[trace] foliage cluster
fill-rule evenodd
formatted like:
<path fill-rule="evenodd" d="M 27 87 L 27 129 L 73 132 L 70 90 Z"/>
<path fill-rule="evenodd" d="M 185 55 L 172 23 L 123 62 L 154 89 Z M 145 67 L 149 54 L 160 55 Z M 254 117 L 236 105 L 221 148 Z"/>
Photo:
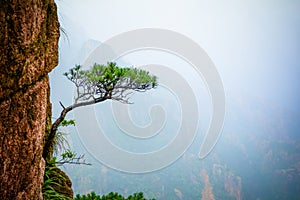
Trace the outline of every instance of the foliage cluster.
<path fill-rule="evenodd" d="M 143 193 L 134 193 L 134 194 L 129 196 L 126 198 L 121 195 L 117 193 L 112 192 L 106 195 L 104 195 L 101 197 L 94 192 L 92 192 L 86 195 L 83 195 L 77 194 L 74 200 L 146 200 L 143 195 Z M 154 200 L 153 198 L 152 200 Z"/>
<path fill-rule="evenodd" d="M 65 187 L 60 183 L 67 181 L 65 177 L 58 173 L 57 169 L 57 165 L 62 165 L 66 163 L 71 164 L 84 164 L 89 165 L 89 163 L 86 163 L 84 159 L 84 155 L 77 156 L 77 154 L 71 150 L 67 140 L 65 137 L 67 134 L 61 131 L 58 131 L 55 136 L 54 143 L 54 147 L 55 151 L 54 154 L 57 155 L 47 159 L 46 162 L 44 177 L 44 181 L 42 187 L 43 196 L 45 200 L 69 200 L 72 198 L 67 197 L 63 194 L 57 191 L 57 188 L 61 188 Z M 58 127 L 64 127 L 72 125 L 76 126 L 75 125 L 75 120 L 66 120 L 64 119 Z M 59 160 L 57 157 L 59 152 L 62 152 Z"/>
<path fill-rule="evenodd" d="M 60 130 L 56 132 L 53 143 L 54 143 L 54 154 L 58 155 L 60 151 L 61 152 L 70 149 L 70 146 L 66 137 L 66 132 Z M 72 120 L 74 119 L 68 120 L 65 119 L 59 124 L 59 128 L 66 127 L 71 125 L 75 126 L 75 120 Z"/>
<path fill-rule="evenodd" d="M 51 166 L 51 164 L 46 165 L 44 176 L 44 181 L 42 186 L 43 198 L 46 200 L 72 200 L 59 192 L 54 188 L 61 187 L 62 187 L 61 182 L 61 180 L 65 181 L 65 177 L 64 177 L 56 171 L 57 167 L 56 167 L 53 162 Z"/>
<path fill-rule="evenodd" d="M 130 93 L 130 91 L 145 91 L 157 87 L 157 80 L 156 76 L 149 75 L 149 72 L 141 69 L 125 67 L 118 67 L 116 63 L 112 62 L 108 62 L 107 65 L 103 65 L 95 63 L 91 69 L 85 70 L 81 69 L 81 65 L 77 65 L 64 74 L 70 81 L 74 83 L 77 89 L 77 96 L 75 101 L 86 101 L 92 99 L 96 101 L 104 98 L 109 99 L 117 100 L 123 102 L 128 103 L 128 96 Z"/>

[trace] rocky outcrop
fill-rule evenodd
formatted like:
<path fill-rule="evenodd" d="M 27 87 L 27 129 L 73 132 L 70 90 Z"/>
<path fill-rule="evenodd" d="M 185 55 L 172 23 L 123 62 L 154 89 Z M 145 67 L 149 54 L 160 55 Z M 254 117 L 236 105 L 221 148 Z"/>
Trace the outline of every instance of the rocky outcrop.
<path fill-rule="evenodd" d="M 52 174 L 54 175 L 49 177 L 54 180 L 55 180 L 56 184 L 52 186 L 54 187 L 53 188 L 56 192 L 65 197 L 70 198 L 72 199 L 73 197 L 72 183 L 68 176 L 67 176 L 65 172 L 64 172 L 60 169 L 59 168 L 55 168 L 55 173 Z"/>
<path fill-rule="evenodd" d="M 42 157 L 47 110 L 49 92 L 48 73 L 58 64 L 58 49 L 59 27 L 56 6 L 53 0 L 13 0 L 11 1 L 1 1 L 0 12 L 0 111 L 0 199 L 42 199 L 42 186 L 45 162 Z"/>
<path fill-rule="evenodd" d="M 236 175 L 230 169 L 229 170 L 225 164 L 225 166 L 218 164 L 213 164 L 213 178 L 215 183 L 224 183 L 224 187 L 226 194 L 227 194 L 232 198 L 236 199 L 237 200 L 241 200 L 242 198 L 242 178 Z"/>
<path fill-rule="evenodd" d="M 204 182 L 204 188 L 202 192 L 202 198 L 200 199 L 205 200 L 215 200 L 215 198 L 213 192 L 212 187 L 209 180 L 209 177 L 204 169 L 202 169 L 201 174 L 202 181 Z"/>

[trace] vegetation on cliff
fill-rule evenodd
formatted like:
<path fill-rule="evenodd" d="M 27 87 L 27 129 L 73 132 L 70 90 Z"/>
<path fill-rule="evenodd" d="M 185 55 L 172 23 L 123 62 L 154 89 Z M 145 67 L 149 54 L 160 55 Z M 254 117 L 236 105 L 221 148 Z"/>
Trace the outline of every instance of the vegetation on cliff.
<path fill-rule="evenodd" d="M 66 120 L 65 118 L 68 113 L 76 108 L 96 104 L 108 100 L 112 100 L 119 101 L 123 103 L 130 103 L 129 100 L 131 94 L 135 91 L 141 92 L 149 90 L 157 86 L 157 78 L 151 75 L 146 71 L 134 68 L 122 67 L 124 68 L 118 67 L 116 63 L 109 62 L 107 65 L 94 64 L 91 69 L 83 70 L 79 64 L 64 74 L 75 86 L 77 91 L 74 103 L 66 108 L 60 101 L 60 103 L 63 109 L 60 115 L 51 126 L 48 131 L 45 140 L 43 156 L 46 161 L 46 170 L 44 178 L 43 190 L 44 198 L 49 199 L 57 198 L 60 199 L 69 199 L 73 197 L 72 185 L 71 181 L 65 173 L 55 166 L 58 164 L 88 164 L 83 161 L 82 162 L 83 156 L 79 156 L 68 148 L 61 154 L 61 160 L 57 161 L 53 155 L 56 146 L 63 147 L 65 141 L 62 134 L 57 130 L 62 126 L 75 125 L 75 120 Z"/>

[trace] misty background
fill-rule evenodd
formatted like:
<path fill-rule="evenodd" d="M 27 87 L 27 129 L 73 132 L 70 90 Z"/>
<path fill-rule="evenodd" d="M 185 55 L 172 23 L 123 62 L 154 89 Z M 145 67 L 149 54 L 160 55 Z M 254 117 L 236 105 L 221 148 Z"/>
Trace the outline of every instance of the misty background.
<path fill-rule="evenodd" d="M 130 1 L 62 0 L 57 2 L 60 22 L 65 34 L 61 35 L 59 47 L 60 55 L 59 65 L 50 73 L 51 85 L 51 101 L 53 105 L 53 117 L 58 116 L 61 110 L 59 100 L 65 105 L 71 105 L 73 96 L 73 86 L 62 74 L 76 64 L 83 64 L 88 55 L 101 43 L 118 34 L 139 28 L 158 28 L 171 30 L 187 36 L 203 48 L 214 63 L 223 81 L 226 98 L 226 115 L 222 134 L 215 148 L 204 160 L 200 160 L 197 155 L 211 116 L 209 97 L 201 77 L 194 77 L 193 72 L 187 71 L 182 75 L 191 86 L 196 96 L 200 112 L 198 133 L 194 142 L 185 154 L 172 165 L 161 170 L 145 174 L 130 174 L 111 169 L 95 160 L 80 141 L 79 133 L 73 128 L 68 129 L 70 143 L 76 152 L 85 154 L 92 166 L 64 166 L 73 183 L 74 193 L 86 193 L 92 191 L 103 194 L 112 191 L 116 191 L 126 195 L 141 191 L 149 198 L 166 199 L 213 199 L 212 196 L 208 197 L 204 193 L 211 193 L 215 199 L 300 199 L 300 157 L 299 128 L 300 111 L 299 107 L 300 67 L 300 24 L 300 1 L 198 1 L 194 0 L 186 1 Z M 110 102 L 95 106 L 96 115 L 103 129 L 116 144 L 133 151 L 151 151 L 167 143 L 174 133 L 180 120 L 180 106 L 174 96 L 162 87 L 156 90 L 133 96 L 134 106 L 131 111 L 132 121 L 141 126 L 149 123 L 149 106 L 159 103 L 164 107 L 166 115 L 166 126 L 163 133 L 146 147 L 135 141 L 130 143 L 115 124 L 110 114 Z M 150 62 L 168 65 L 177 69 L 186 64 L 179 59 L 161 52 L 149 51 L 141 51 L 121 58 L 117 63 L 139 66 Z M 71 113 L 67 118 L 73 118 Z"/>

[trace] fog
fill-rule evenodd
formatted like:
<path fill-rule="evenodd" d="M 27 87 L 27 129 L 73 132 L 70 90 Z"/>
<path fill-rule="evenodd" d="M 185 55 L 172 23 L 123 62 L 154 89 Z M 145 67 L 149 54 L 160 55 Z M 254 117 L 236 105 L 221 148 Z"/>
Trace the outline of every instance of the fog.
<path fill-rule="evenodd" d="M 51 89 L 51 101 L 53 105 L 53 117 L 58 116 L 61 109 L 59 101 L 66 105 L 71 105 L 73 98 L 73 86 L 62 74 L 76 64 L 83 64 L 97 46 L 115 36 L 128 31 L 145 28 L 154 28 L 170 30 L 184 35 L 202 47 L 214 64 L 222 80 L 226 98 L 226 112 L 223 130 L 218 142 L 212 152 L 205 159 L 200 160 L 197 155 L 212 116 L 210 96 L 204 80 L 196 75 L 180 57 L 156 50 L 143 50 L 129 53 L 116 60 L 118 64 L 140 66 L 150 64 L 170 66 L 184 78 L 194 92 L 200 115 L 197 120 L 197 134 L 187 152 L 173 164 L 157 171 L 143 174 L 129 174 L 119 171 L 114 167 L 97 161 L 97 156 L 91 154 L 83 137 L 76 129 L 69 129 L 71 143 L 78 153 L 86 154 L 94 166 L 79 166 L 65 167 L 72 180 L 75 193 L 118 191 L 123 194 L 134 192 L 133 188 L 145 192 L 147 197 L 161 199 L 195 199 L 201 196 L 206 184 L 203 173 L 208 175 L 215 199 L 265 199 L 296 198 L 299 193 L 295 193 L 300 188 L 299 181 L 299 127 L 298 123 L 300 115 L 299 103 L 300 71 L 300 24 L 300 1 L 198 1 L 194 0 L 186 1 L 137 1 L 57 0 L 59 17 L 62 30 L 59 46 L 59 65 L 50 73 Z M 129 141 L 128 135 L 122 133 L 122 125 L 116 123 L 115 118 L 111 112 L 111 102 L 106 102 L 92 108 L 102 129 L 115 144 L 128 151 L 143 153 L 161 148 L 172 139 L 180 124 L 181 106 L 166 85 L 150 92 L 134 95 L 132 99 L 135 103 L 130 108 L 131 121 L 138 126 L 144 127 L 162 116 L 149 115 L 151 105 L 161 105 L 165 114 L 164 129 L 158 135 L 148 140 Z M 222 175 L 217 173 L 219 167 Z M 277 187 L 280 191 L 272 190 Z M 67 117 L 74 117 L 73 113 Z M 225 192 L 224 197 L 219 195 Z"/>

